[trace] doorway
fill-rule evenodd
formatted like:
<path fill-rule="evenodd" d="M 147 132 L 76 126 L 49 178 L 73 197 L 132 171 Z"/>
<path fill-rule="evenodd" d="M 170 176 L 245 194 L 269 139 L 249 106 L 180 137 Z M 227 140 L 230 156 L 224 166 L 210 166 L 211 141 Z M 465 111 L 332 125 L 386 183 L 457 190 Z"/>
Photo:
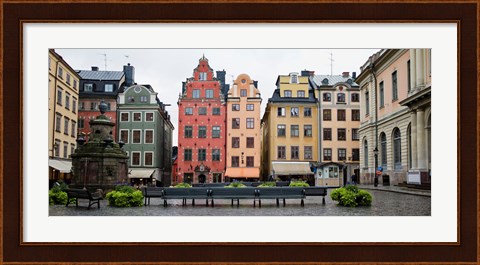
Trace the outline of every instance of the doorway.
<path fill-rule="evenodd" d="M 203 174 L 202 174 L 198 176 L 198 179 L 199 183 L 205 183 L 206 181 L 206 176 Z"/>

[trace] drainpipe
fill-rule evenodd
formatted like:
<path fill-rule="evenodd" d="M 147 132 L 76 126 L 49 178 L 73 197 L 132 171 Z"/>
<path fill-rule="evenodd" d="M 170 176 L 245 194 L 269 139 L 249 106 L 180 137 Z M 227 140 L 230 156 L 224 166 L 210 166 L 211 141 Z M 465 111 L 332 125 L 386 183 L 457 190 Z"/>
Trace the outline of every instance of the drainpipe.
<path fill-rule="evenodd" d="M 374 122 L 375 130 L 375 139 L 374 160 L 374 187 L 378 186 L 378 178 L 376 173 L 378 165 L 378 116 L 377 109 L 378 111 L 377 104 L 377 80 L 376 76 L 375 65 L 372 61 L 370 67 L 373 75 L 374 81 L 375 101 L 374 105 L 375 109 L 375 124 Z"/>
<path fill-rule="evenodd" d="M 317 99 L 317 120 L 318 124 L 317 129 L 318 144 L 317 159 L 318 163 L 319 165 L 320 164 L 322 160 L 321 156 L 322 152 L 321 153 L 322 147 L 322 143 L 321 132 L 322 128 L 321 117 L 321 112 L 320 114 L 321 108 L 321 100 L 320 102 L 321 95 L 321 91 L 319 86 L 318 89 L 318 93 L 319 97 Z M 317 175 L 318 173 L 318 166 L 317 164 Z"/>
<path fill-rule="evenodd" d="M 52 158 L 54 158 L 55 147 L 55 143 L 56 121 L 56 113 L 57 95 L 57 80 L 58 68 L 59 60 L 57 60 L 55 65 L 55 69 L 54 88 L 54 93 L 53 112 L 53 124 L 52 143 Z"/>

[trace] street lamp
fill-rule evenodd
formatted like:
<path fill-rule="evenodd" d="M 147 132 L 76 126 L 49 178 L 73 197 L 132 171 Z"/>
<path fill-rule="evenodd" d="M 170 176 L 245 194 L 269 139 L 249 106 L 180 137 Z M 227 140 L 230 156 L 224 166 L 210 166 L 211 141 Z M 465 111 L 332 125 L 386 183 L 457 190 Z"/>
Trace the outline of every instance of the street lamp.
<path fill-rule="evenodd" d="M 377 187 L 378 185 L 377 166 L 378 168 L 378 150 L 376 146 L 374 150 L 373 149 L 374 155 L 374 175 L 375 173 L 374 178 L 374 187 Z"/>

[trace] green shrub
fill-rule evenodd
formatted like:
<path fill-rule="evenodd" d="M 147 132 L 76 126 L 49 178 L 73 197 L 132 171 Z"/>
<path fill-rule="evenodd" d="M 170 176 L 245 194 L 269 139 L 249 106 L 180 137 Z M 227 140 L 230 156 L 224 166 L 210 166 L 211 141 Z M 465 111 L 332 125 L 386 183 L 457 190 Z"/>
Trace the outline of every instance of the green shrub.
<path fill-rule="evenodd" d="M 68 196 L 66 192 L 63 191 L 58 188 L 51 188 L 53 189 L 49 190 L 49 204 L 52 205 L 66 205 Z M 75 203 L 75 199 L 70 199 L 74 201 Z"/>
<path fill-rule="evenodd" d="M 192 186 L 188 183 L 180 183 L 176 185 L 175 184 L 174 188 L 191 188 Z"/>
<path fill-rule="evenodd" d="M 274 182 L 265 182 L 260 185 L 257 187 L 275 187 L 276 185 L 276 183 Z"/>
<path fill-rule="evenodd" d="M 224 187 L 228 188 L 242 188 L 246 187 L 246 185 L 240 182 L 233 182 L 228 185 Z"/>
<path fill-rule="evenodd" d="M 364 190 L 361 190 L 354 186 L 349 186 L 344 187 L 336 189 L 331 192 L 330 196 L 332 200 L 339 202 L 339 205 L 349 207 L 363 206 L 367 206 L 371 205 L 372 201 L 372 197 L 370 193 Z"/>
<path fill-rule="evenodd" d="M 117 186 L 114 191 L 107 193 L 106 198 L 110 206 L 121 207 L 135 207 L 143 205 L 143 196 L 142 192 L 133 188 L 129 186 Z"/>
<path fill-rule="evenodd" d="M 291 181 L 289 185 L 291 187 L 309 187 L 310 185 L 304 181 L 301 180 L 297 181 L 293 180 L 295 181 Z"/>

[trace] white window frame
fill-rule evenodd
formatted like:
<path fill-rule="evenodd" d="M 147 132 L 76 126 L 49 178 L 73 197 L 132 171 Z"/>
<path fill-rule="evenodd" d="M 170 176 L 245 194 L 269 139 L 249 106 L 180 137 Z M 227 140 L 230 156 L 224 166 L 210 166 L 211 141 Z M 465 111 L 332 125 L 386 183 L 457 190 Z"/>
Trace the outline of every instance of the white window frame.
<path fill-rule="evenodd" d="M 114 84 L 105 84 L 104 87 L 104 92 L 114 92 Z M 111 91 L 107 91 L 107 87 L 111 87 Z"/>
<path fill-rule="evenodd" d="M 155 164 L 154 159 L 154 152 L 152 151 L 145 151 L 144 153 L 143 166 L 153 166 Z M 152 155 L 152 164 L 148 165 L 145 163 L 146 159 L 145 160 L 146 156 L 147 153 L 151 153 Z"/>
<path fill-rule="evenodd" d="M 132 155 L 131 158 L 131 166 L 140 166 L 142 165 L 142 161 L 141 152 L 139 151 L 132 151 L 131 154 Z M 139 155 L 139 164 L 133 164 L 133 155 L 134 153 L 138 153 Z"/>
<path fill-rule="evenodd" d="M 132 122 L 142 122 L 142 112 L 132 112 Z M 135 121 L 135 114 L 138 114 L 136 113 L 140 114 L 140 120 L 139 121 Z"/>
<path fill-rule="evenodd" d="M 154 112 L 145 112 L 145 116 L 144 121 L 147 122 L 154 122 L 155 120 Z M 153 120 L 152 121 L 148 121 L 147 118 L 147 114 L 150 113 L 151 113 L 153 118 Z"/>
<path fill-rule="evenodd" d="M 122 140 L 122 131 L 127 131 L 127 141 L 123 142 L 126 144 L 130 143 L 130 131 L 127 129 L 120 129 L 119 140 Z"/>
<path fill-rule="evenodd" d="M 144 144 L 155 144 L 155 137 L 154 130 L 152 129 L 146 129 L 145 128 L 143 137 L 144 141 Z M 146 140 L 146 132 L 148 131 L 152 131 L 152 143 L 147 143 Z"/>
<path fill-rule="evenodd" d="M 123 122 L 130 122 L 130 112 L 120 112 L 120 121 Z M 122 120 L 122 114 L 123 114 L 126 113 L 127 115 L 127 120 L 125 121 Z"/>
<path fill-rule="evenodd" d="M 93 83 L 84 83 L 84 87 L 83 88 L 84 92 L 93 92 Z M 89 87 L 90 89 L 88 90 L 85 88 Z"/>
<path fill-rule="evenodd" d="M 291 74 L 290 77 L 290 83 L 293 84 L 298 84 L 299 82 L 298 74 Z M 293 80 L 295 77 L 296 81 L 295 79 L 296 82 L 292 82 L 295 80 Z"/>
<path fill-rule="evenodd" d="M 132 129 L 131 132 L 132 130 L 131 144 L 142 144 L 142 135 L 141 131 L 143 130 L 140 129 Z M 134 142 L 134 133 L 135 131 L 139 131 L 140 133 L 140 138 L 138 143 Z"/>

